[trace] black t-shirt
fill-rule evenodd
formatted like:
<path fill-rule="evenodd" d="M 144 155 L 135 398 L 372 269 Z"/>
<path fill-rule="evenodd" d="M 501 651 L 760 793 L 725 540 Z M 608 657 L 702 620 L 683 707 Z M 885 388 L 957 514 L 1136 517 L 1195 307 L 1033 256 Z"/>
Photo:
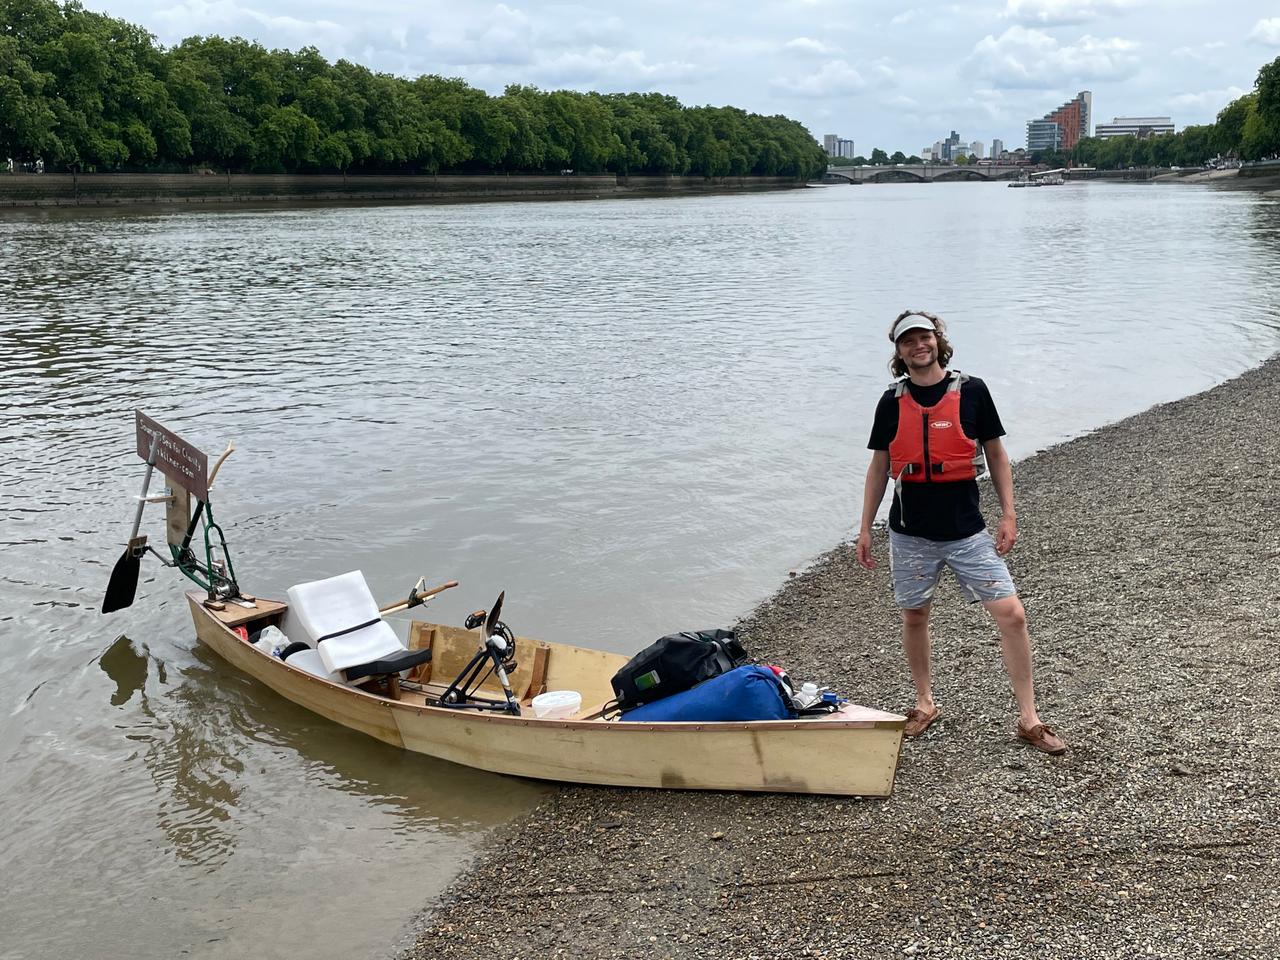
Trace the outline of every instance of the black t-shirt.
<path fill-rule="evenodd" d="M 900 486 L 902 502 L 895 496 L 890 510 L 889 525 L 894 531 L 937 541 L 956 540 L 971 536 L 985 528 L 976 480 L 947 482 L 903 482 Z M 1004 435 L 1004 430 L 994 403 L 984 381 L 970 376 L 961 386 L 960 417 L 963 432 L 981 444 Z M 884 393 L 878 402 L 868 448 L 872 450 L 887 451 L 898 429 L 899 402 L 892 387 Z M 908 380 L 908 388 L 914 400 L 923 407 L 932 407 L 941 401 L 950 380 L 949 376 L 933 385 L 921 388 Z"/>

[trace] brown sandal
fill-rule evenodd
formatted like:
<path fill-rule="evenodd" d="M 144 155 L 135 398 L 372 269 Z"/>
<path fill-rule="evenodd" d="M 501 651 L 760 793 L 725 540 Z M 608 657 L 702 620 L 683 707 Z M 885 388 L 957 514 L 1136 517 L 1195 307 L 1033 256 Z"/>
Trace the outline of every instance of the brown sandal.
<path fill-rule="evenodd" d="M 906 723 L 904 727 L 904 736 L 913 738 L 917 737 L 924 733 L 934 721 L 940 717 L 940 709 L 935 706 L 931 712 L 927 713 L 917 708 L 911 709 L 906 715 Z"/>
<path fill-rule="evenodd" d="M 1065 743 L 1048 725 L 1041 723 L 1029 729 L 1024 729 L 1019 721 L 1017 732 L 1017 736 L 1038 750 L 1047 754 L 1056 756 L 1065 754 L 1068 749 Z"/>

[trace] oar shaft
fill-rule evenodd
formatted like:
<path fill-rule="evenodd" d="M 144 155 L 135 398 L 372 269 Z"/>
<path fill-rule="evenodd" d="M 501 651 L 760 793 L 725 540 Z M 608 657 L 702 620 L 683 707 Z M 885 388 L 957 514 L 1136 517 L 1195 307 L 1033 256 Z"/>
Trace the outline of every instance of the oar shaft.
<path fill-rule="evenodd" d="M 448 582 L 421 592 L 415 592 L 411 599 L 399 601 L 379 610 L 380 615 L 385 615 L 398 612 L 420 604 L 426 600 L 448 589 L 458 586 L 458 581 L 448 581 Z"/>
<path fill-rule="evenodd" d="M 131 541 L 137 538 L 146 502 L 146 497 L 156 460 L 160 438 L 159 433 L 155 433 L 148 455 L 146 470 L 130 539 Z"/>

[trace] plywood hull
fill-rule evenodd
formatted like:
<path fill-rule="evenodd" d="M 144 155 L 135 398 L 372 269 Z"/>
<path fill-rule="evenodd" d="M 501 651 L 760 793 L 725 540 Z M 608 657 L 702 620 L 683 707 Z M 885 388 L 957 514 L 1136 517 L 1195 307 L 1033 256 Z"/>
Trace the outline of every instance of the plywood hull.
<path fill-rule="evenodd" d="M 201 604 L 199 593 L 187 594 L 199 639 L 234 666 L 295 703 L 333 721 L 399 747 L 487 771 L 547 780 L 621 786 L 885 796 L 892 790 L 904 725 L 903 717 L 854 706 L 826 719 L 737 723 L 632 723 L 593 719 L 549 720 L 429 706 L 411 699 L 397 701 L 318 678 L 253 648 Z M 558 655 L 569 661 L 576 650 L 586 659 L 600 660 L 601 654 L 552 644 L 552 670 Z"/>

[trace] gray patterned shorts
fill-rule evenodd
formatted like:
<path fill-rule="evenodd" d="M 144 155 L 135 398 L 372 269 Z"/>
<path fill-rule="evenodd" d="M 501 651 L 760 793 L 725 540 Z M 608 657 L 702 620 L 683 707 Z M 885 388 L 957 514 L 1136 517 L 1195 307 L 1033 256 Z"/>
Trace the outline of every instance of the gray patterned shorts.
<path fill-rule="evenodd" d="M 1007 566 L 995 549 L 994 541 L 986 529 L 964 539 L 949 541 L 934 541 L 899 533 L 889 529 L 890 563 L 896 604 L 903 609 L 918 609 L 930 603 L 944 567 L 949 567 L 955 574 L 961 589 L 973 602 L 995 600 L 1014 595 L 1016 590 Z"/>

